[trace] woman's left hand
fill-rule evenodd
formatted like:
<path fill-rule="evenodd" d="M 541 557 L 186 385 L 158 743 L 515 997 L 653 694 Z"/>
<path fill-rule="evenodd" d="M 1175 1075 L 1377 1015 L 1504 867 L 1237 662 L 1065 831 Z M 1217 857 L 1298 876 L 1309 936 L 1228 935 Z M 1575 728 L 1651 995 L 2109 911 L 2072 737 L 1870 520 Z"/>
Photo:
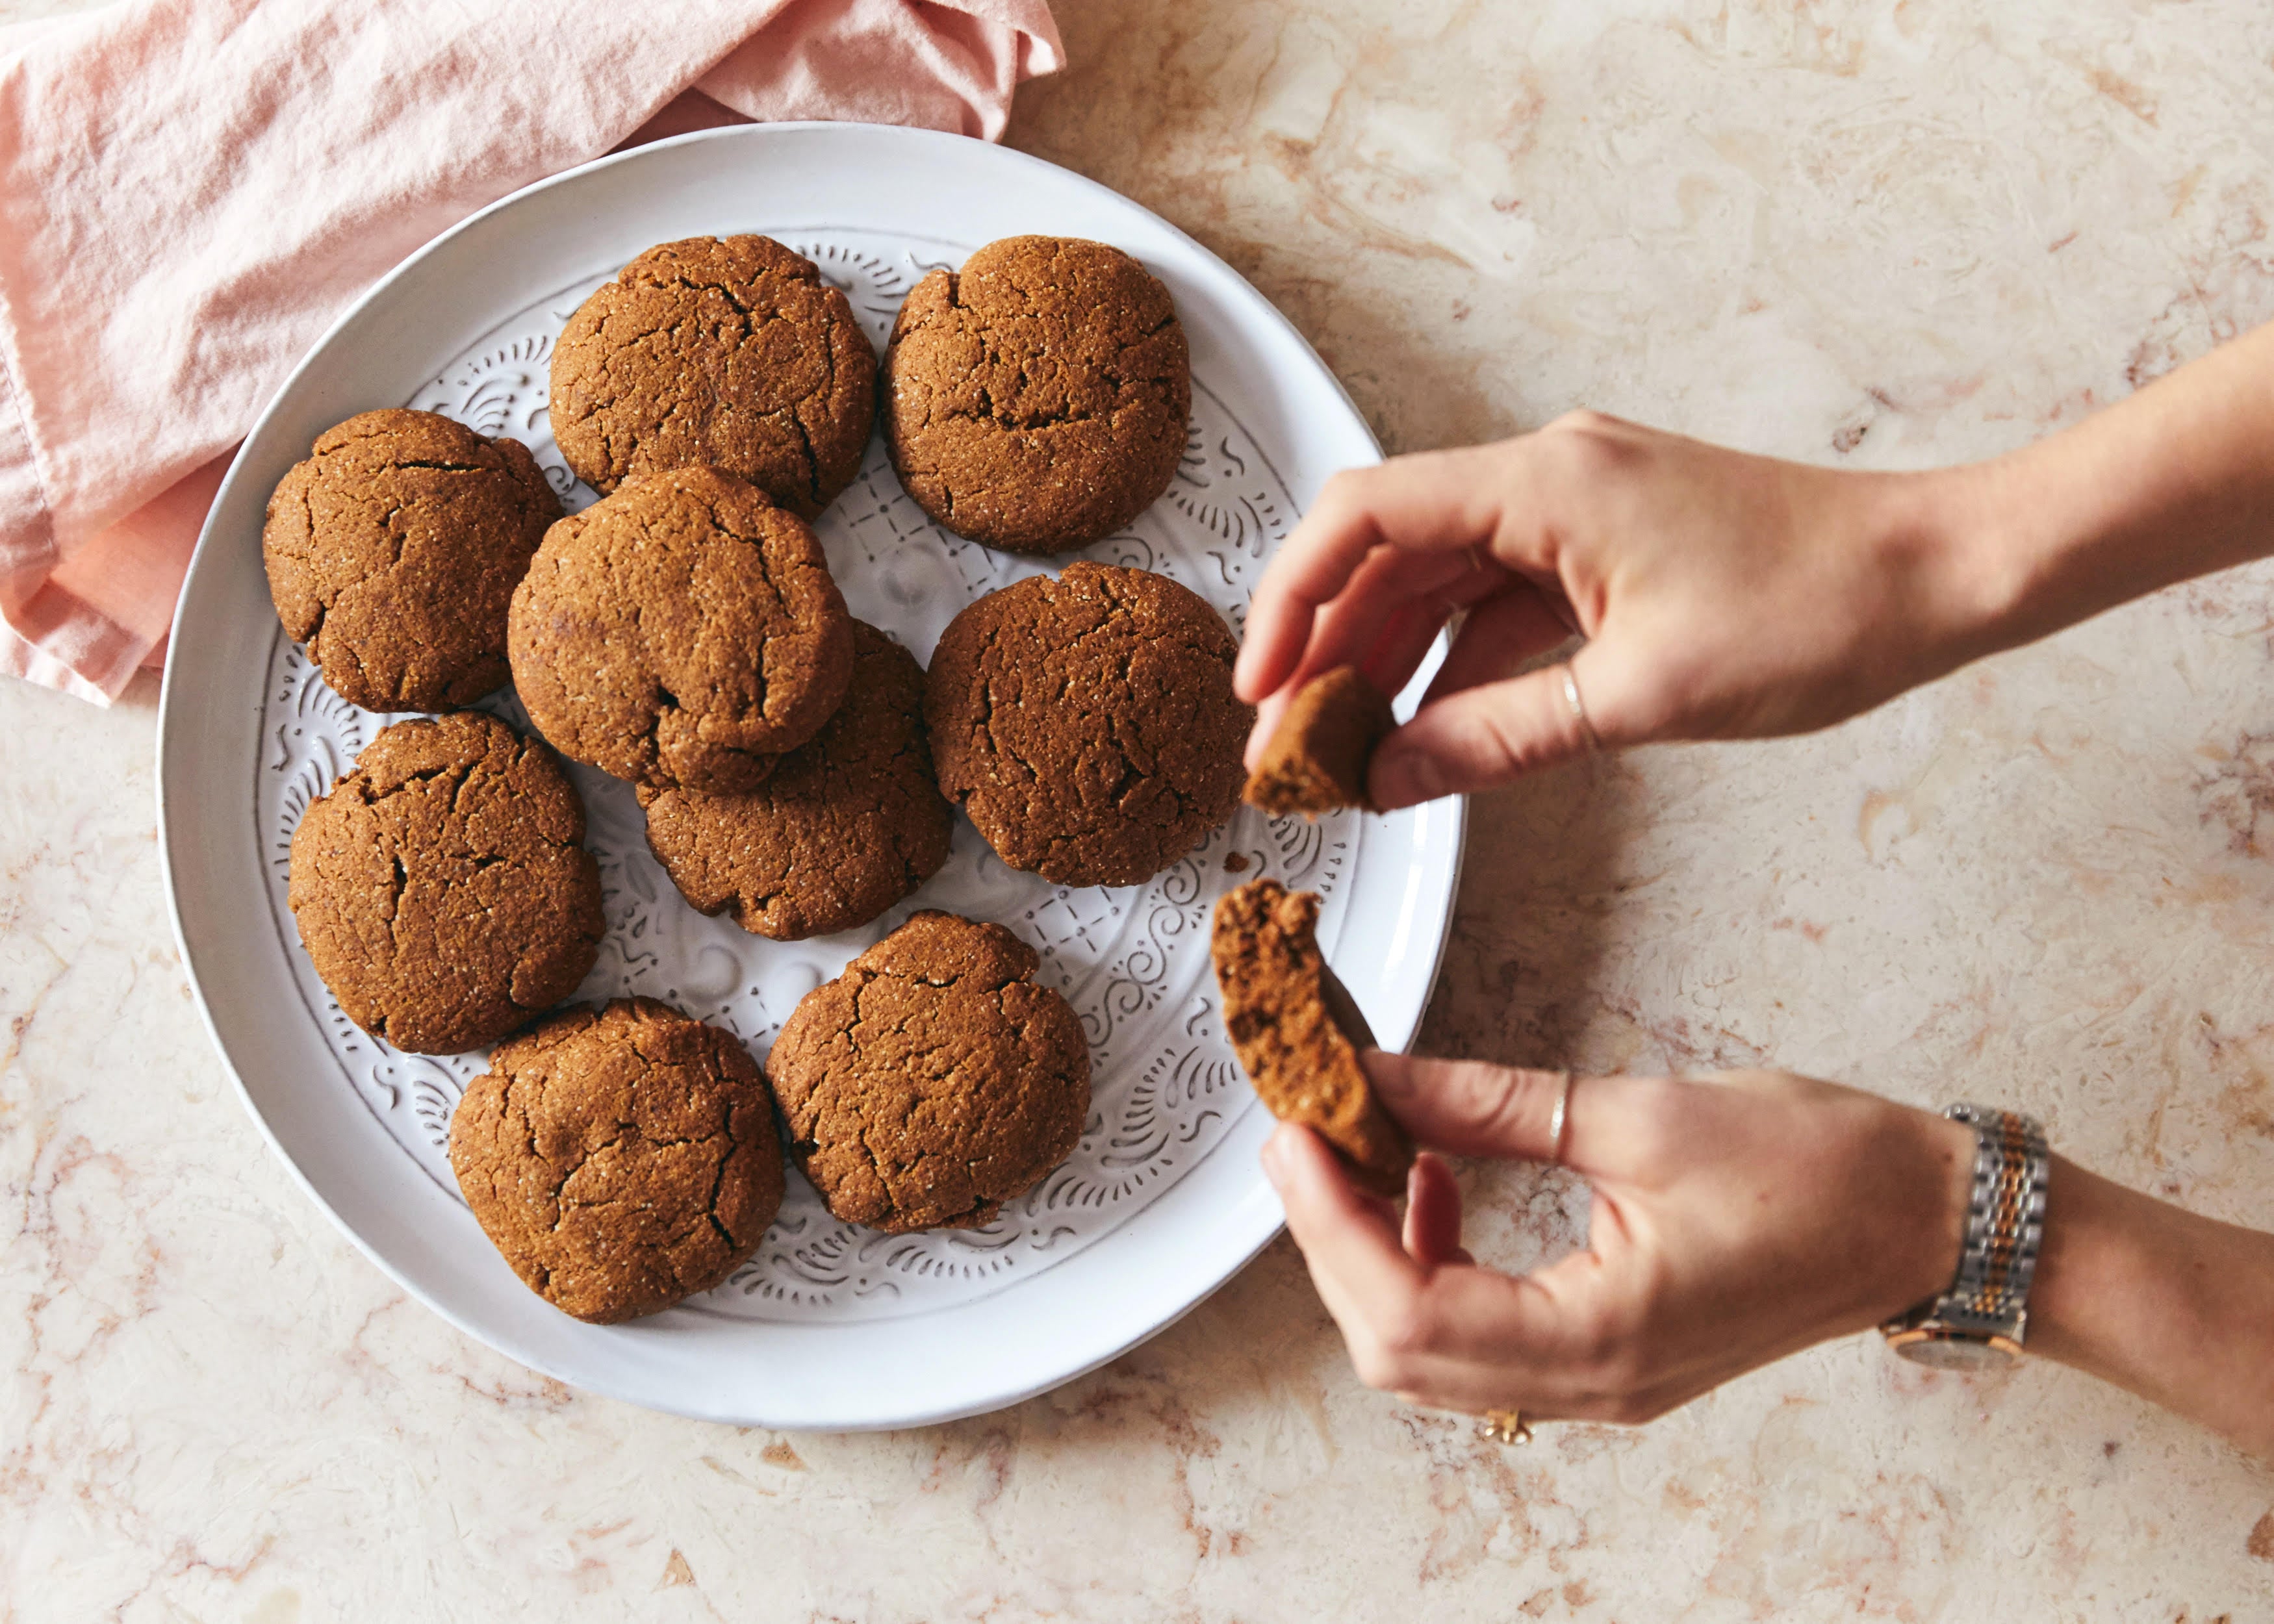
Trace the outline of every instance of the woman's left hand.
<path fill-rule="evenodd" d="M 1402 1229 L 1393 1204 L 1357 1191 L 1323 1141 L 1307 1129 L 1283 1124 L 1263 1155 L 1321 1297 L 1342 1330 L 1361 1380 L 1421 1404 L 1456 1410 L 1520 1410 L 1525 1418 L 1645 1422 L 1736 1376 L 1826 1339 L 1868 1328 L 1948 1287 L 1957 1266 L 1973 1165 L 1975 1134 L 1962 1124 L 1856 1090 L 1786 1073 L 1749 1071 L 1705 1079 L 1585 1077 L 1573 1083 L 1562 1160 L 1593 1187 L 1586 1246 L 1533 1274 L 1514 1276 L 1478 1266 L 1460 1246 L 1460 1195 L 1444 1162 L 1424 1154 L 1412 1171 Z M 1367 1052 L 1363 1059 L 1383 1103 L 1425 1147 L 1466 1156 L 1553 1160 L 1548 1133 L 1563 1074 Z"/>

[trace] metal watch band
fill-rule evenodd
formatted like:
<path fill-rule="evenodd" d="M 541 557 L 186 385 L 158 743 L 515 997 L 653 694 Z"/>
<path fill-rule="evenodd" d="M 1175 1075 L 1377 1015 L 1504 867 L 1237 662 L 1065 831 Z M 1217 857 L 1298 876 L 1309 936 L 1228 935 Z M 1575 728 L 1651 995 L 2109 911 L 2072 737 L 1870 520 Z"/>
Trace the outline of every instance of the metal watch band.
<path fill-rule="evenodd" d="M 2043 1238 L 2050 1169 L 2050 1153 L 2040 1124 L 2022 1114 L 1960 1102 L 1946 1109 L 1946 1116 L 1973 1127 L 1978 1139 L 1964 1242 L 1955 1278 L 1948 1290 L 1901 1321 L 1909 1326 L 1933 1323 L 1964 1336 L 2023 1342 L 2028 1297 Z"/>

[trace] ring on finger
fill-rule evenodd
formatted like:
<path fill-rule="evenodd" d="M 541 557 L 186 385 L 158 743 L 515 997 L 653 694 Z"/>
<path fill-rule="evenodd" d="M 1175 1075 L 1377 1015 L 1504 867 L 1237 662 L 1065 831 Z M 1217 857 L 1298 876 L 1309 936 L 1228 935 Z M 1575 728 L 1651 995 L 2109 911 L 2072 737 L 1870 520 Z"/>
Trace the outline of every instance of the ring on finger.
<path fill-rule="evenodd" d="M 1520 1446 L 1531 1443 L 1534 1436 L 1532 1428 L 1519 1409 L 1487 1410 L 1480 1425 L 1479 1434 L 1484 1440 L 1509 1446 Z"/>
<path fill-rule="evenodd" d="M 1574 1073 L 1567 1069 L 1559 1072 L 1560 1086 L 1549 1124 L 1549 1153 L 1547 1160 L 1550 1165 L 1562 1165 L 1564 1161 L 1565 1146 L 1568 1135 L 1569 1109 L 1574 1081 Z"/>
<path fill-rule="evenodd" d="M 1577 684 L 1572 662 L 1566 660 L 1559 665 L 1563 697 L 1584 741 L 1587 755 L 1592 757 L 1600 754 L 1601 749 L 1600 738 L 1591 720 Z"/>

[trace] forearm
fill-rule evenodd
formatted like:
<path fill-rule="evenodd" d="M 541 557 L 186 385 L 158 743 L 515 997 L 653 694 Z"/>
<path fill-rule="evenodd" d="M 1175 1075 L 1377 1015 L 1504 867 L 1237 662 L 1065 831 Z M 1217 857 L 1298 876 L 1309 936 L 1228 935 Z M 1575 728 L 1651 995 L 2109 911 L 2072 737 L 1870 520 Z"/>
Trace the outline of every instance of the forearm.
<path fill-rule="evenodd" d="M 1976 653 L 2026 643 L 2161 587 L 2274 553 L 2274 324 L 2269 324 L 2155 382 L 2129 398 L 2074 427 L 2000 459 L 1948 472 L 1939 486 L 1952 567 L 1977 610 Z"/>
<path fill-rule="evenodd" d="M 2089 1372 L 2210 1426 L 2255 1454 L 2274 1459 L 2274 1237 L 2195 1215 L 2123 1188 L 2057 1157 L 2051 1183 L 2044 1243 L 2030 1300 L 2027 1342 L 2029 1350 Z"/>

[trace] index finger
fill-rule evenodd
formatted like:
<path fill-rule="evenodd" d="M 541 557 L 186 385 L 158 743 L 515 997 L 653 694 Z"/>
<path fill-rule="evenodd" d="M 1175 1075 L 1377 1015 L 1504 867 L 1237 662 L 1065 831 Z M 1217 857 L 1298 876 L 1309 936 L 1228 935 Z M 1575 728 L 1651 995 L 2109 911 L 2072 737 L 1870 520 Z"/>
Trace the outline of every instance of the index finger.
<path fill-rule="evenodd" d="M 1245 702 L 1254 704 L 1277 689 L 1293 673 L 1307 644 L 1316 612 L 1340 594 L 1366 557 L 1379 545 L 1419 552 L 1454 551 L 1492 538 L 1499 504 L 1484 474 L 1489 447 L 1403 455 L 1372 468 L 1344 470 L 1330 480 L 1315 504 L 1275 554 L 1251 598 L 1243 646 L 1235 670 L 1235 690 Z"/>
<path fill-rule="evenodd" d="M 1360 1051 L 1360 1062 L 1382 1104 L 1423 1147 L 1457 1155 L 1516 1158 L 1563 1166 L 1589 1179 L 1630 1177 L 1634 1154 L 1658 1103 L 1662 1079 L 1577 1075 L 1562 1071 L 1511 1067 L 1482 1061 L 1435 1058 L 1370 1049 Z"/>

